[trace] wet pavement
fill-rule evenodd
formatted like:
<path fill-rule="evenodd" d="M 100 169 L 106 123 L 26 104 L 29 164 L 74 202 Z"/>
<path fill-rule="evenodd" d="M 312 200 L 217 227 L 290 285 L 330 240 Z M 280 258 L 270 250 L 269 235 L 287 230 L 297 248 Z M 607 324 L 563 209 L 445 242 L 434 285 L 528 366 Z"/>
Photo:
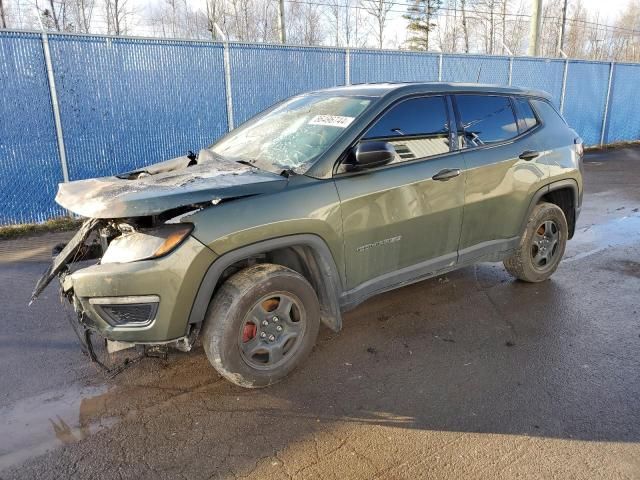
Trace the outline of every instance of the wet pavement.
<path fill-rule="evenodd" d="M 322 478 L 640 478 L 640 148 L 588 154 L 586 166 L 586 196 L 575 238 L 568 244 L 566 258 L 550 281 L 534 285 L 513 281 L 499 264 L 481 264 L 376 297 L 346 315 L 344 330 L 337 335 L 323 329 L 311 358 L 284 383 L 259 391 L 245 391 L 218 378 L 199 347 L 193 354 L 172 353 L 168 361 L 145 358 L 112 379 L 89 364 L 80 351 L 54 288 L 49 287 L 31 308 L 26 307 L 31 289 L 45 265 L 23 245 L 20 259 L 0 255 L 0 300 L 3 306 L 0 339 L 0 478 Z"/>

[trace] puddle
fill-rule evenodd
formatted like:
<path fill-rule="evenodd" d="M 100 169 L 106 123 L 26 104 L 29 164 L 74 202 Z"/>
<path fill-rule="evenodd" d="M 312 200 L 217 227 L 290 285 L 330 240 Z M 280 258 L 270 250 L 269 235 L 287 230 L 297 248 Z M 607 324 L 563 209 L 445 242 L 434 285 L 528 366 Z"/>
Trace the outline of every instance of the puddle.
<path fill-rule="evenodd" d="M 612 220 L 605 223 L 579 228 L 576 232 L 574 237 L 567 245 L 567 250 L 563 262 L 570 262 L 582 259 L 605 250 L 611 247 L 629 245 L 640 241 L 640 215 L 628 216 Z"/>
<path fill-rule="evenodd" d="M 119 419 L 112 417 L 104 418 L 100 416 L 106 411 L 105 406 L 108 390 L 108 386 L 90 387 L 81 387 L 76 385 L 57 391 L 52 391 L 18 401 L 13 405 L 0 408 L 0 471 L 19 464 L 33 457 L 41 455 L 59 446 L 79 441 L 116 423 Z"/>

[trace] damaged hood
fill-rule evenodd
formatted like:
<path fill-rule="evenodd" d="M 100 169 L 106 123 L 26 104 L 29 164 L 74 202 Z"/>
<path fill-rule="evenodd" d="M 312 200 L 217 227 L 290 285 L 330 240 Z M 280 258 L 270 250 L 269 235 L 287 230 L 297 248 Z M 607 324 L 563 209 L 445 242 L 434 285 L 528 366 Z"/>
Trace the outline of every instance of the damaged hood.
<path fill-rule="evenodd" d="M 143 216 L 159 214 L 167 210 L 187 205 L 228 198 L 245 196 L 268 192 L 283 188 L 287 181 L 283 176 L 268 172 L 218 156 L 207 150 L 201 150 L 197 157 L 180 157 L 116 176 L 83 180 L 60 184 L 56 198 L 56 202 L 63 207 L 81 216 L 92 218 L 118 218 Z"/>

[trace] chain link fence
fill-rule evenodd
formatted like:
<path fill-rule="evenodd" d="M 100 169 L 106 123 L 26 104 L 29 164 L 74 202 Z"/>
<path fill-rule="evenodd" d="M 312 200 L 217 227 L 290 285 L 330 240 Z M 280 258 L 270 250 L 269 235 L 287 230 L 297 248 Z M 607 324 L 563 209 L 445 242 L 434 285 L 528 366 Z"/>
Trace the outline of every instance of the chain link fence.
<path fill-rule="evenodd" d="M 347 84 L 388 81 L 432 81 L 488 83 L 546 90 L 588 145 L 640 139 L 640 112 L 634 101 L 640 65 L 539 58 L 427 53 L 396 51 L 149 39 L 87 35 L 0 31 L 0 225 L 42 221 L 64 213 L 53 200 L 59 182 L 113 174 L 204 148 L 232 128 L 276 102 L 299 92 Z"/>

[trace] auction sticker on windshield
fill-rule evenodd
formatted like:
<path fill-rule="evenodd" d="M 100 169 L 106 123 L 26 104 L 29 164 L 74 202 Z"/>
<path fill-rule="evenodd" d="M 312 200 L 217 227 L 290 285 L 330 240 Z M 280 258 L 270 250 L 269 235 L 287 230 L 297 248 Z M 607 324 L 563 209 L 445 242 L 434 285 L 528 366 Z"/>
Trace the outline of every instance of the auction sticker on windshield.
<path fill-rule="evenodd" d="M 327 115 L 317 115 L 309 121 L 309 125 L 315 125 L 330 126 L 342 128 L 346 128 L 354 119 L 354 117 L 343 116 Z"/>

